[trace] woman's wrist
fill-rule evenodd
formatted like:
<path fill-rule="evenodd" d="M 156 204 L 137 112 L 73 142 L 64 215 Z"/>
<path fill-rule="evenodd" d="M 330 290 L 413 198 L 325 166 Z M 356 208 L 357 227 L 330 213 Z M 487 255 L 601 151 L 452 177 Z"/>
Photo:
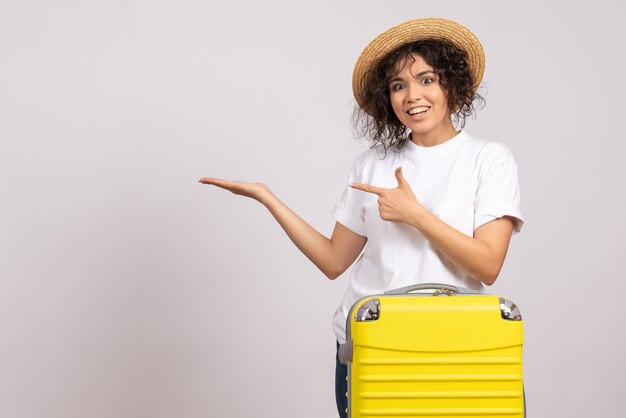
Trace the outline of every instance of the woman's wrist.
<path fill-rule="evenodd" d="M 267 186 L 263 186 L 262 190 L 261 190 L 256 198 L 257 201 L 263 205 L 266 206 L 270 203 L 271 199 L 276 197 L 272 192 Z"/>
<path fill-rule="evenodd" d="M 419 230 L 421 230 L 424 226 L 425 222 L 428 222 L 428 218 L 433 216 L 427 209 L 418 202 L 417 201 L 413 209 L 409 224 Z"/>

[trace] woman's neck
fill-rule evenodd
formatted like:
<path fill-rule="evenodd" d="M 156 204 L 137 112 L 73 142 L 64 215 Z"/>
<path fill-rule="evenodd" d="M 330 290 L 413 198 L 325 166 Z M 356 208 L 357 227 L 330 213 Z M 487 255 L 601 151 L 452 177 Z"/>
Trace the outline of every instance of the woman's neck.
<path fill-rule="evenodd" d="M 451 123 L 439 130 L 432 130 L 425 133 L 413 132 L 411 134 L 411 141 L 415 143 L 416 145 L 424 147 L 429 147 L 438 145 L 444 143 L 458 134 L 458 131 L 456 131 Z"/>

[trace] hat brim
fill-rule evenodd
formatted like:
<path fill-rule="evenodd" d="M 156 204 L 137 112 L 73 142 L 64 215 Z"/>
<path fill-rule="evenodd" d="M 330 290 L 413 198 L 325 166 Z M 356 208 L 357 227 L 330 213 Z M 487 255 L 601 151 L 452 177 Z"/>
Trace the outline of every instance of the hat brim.
<path fill-rule="evenodd" d="M 358 105 L 362 107 L 365 77 L 378 63 L 381 59 L 394 50 L 406 44 L 420 40 L 433 39 L 448 41 L 466 52 L 468 57 L 468 64 L 474 80 L 473 90 L 477 89 L 483 77 L 485 66 L 485 57 L 483 48 L 477 37 L 463 25 L 447 19 L 439 18 L 420 18 L 407 21 L 393 27 L 380 34 L 369 43 L 362 52 L 354 66 L 352 84 L 354 96 Z"/>

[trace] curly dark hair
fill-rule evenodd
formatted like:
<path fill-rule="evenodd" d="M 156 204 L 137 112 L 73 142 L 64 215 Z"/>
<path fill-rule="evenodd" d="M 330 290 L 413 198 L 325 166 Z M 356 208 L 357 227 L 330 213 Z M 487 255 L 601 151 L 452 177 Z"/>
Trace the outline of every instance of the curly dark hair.
<path fill-rule="evenodd" d="M 475 81 L 467 62 L 467 55 L 465 51 L 446 41 L 433 39 L 429 39 L 406 44 L 391 52 L 381 59 L 374 69 L 364 75 L 362 107 L 356 105 L 353 114 L 353 122 L 358 139 L 366 137 L 373 141 L 371 148 L 382 145 L 386 153 L 388 148 L 401 150 L 410 138 L 407 128 L 399 121 L 394 112 L 390 100 L 389 82 L 395 74 L 396 65 L 404 59 L 412 59 L 411 54 L 418 54 L 432 67 L 439 78 L 442 89 L 446 96 L 450 112 L 453 116 L 454 124 L 463 128 L 465 124 L 465 118 L 475 113 L 475 101 L 483 108 L 486 100 L 473 89 Z"/>

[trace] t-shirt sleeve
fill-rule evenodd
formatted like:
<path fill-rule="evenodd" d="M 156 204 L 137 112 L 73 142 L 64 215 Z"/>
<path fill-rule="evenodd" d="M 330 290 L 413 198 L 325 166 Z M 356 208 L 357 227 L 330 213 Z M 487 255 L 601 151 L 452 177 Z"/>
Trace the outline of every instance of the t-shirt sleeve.
<path fill-rule="evenodd" d="M 504 144 L 494 142 L 487 145 L 482 151 L 480 157 L 482 161 L 479 176 L 479 182 L 475 204 L 474 219 L 474 231 L 483 225 L 493 220 L 506 216 L 515 218 L 513 234 L 518 233 L 521 229 L 524 222 L 520 208 L 520 191 L 516 165 L 511 152 Z"/>
<path fill-rule="evenodd" d="M 366 232 L 364 216 L 364 197 L 365 193 L 359 190 L 349 187 L 348 184 L 354 182 L 361 183 L 363 176 L 363 154 L 354 161 L 351 169 L 348 181 L 340 199 L 332 211 L 332 215 L 335 220 L 354 232 L 362 236 L 367 236 Z"/>

